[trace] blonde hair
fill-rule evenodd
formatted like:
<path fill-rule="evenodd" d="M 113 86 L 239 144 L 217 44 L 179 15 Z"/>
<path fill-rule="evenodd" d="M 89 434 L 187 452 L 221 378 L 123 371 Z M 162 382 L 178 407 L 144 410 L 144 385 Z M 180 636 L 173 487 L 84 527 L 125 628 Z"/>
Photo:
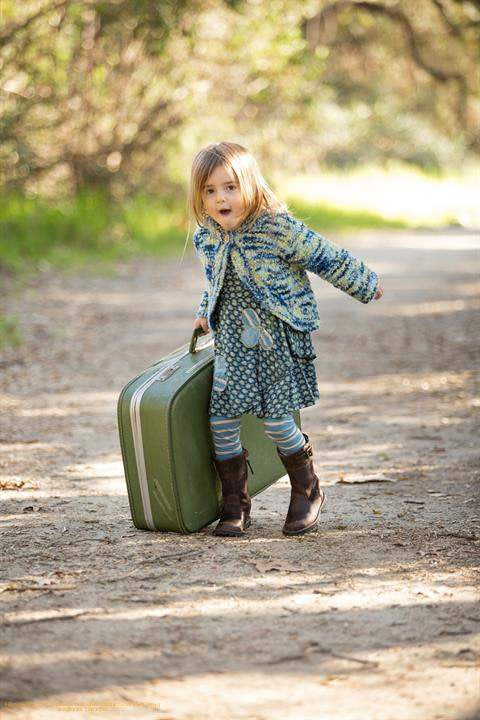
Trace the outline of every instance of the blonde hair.
<path fill-rule="evenodd" d="M 238 182 L 245 209 L 244 221 L 248 219 L 253 222 L 262 213 L 266 211 L 274 214 L 278 212 L 289 212 L 288 205 L 278 200 L 273 191 L 265 180 L 253 155 L 243 146 L 234 142 L 223 141 L 218 143 L 212 143 L 202 148 L 195 157 L 192 164 L 188 197 L 187 201 L 189 218 L 196 220 L 197 224 L 201 226 L 205 216 L 202 197 L 202 190 L 211 173 L 220 165 L 232 172 Z M 190 232 L 190 220 L 187 238 L 180 263 L 181 264 Z"/>

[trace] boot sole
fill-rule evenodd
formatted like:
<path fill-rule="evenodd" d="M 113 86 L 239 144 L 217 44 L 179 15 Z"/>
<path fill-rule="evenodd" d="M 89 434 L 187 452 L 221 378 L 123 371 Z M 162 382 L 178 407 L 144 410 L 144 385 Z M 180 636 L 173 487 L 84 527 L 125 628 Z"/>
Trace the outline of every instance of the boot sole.
<path fill-rule="evenodd" d="M 244 535 L 245 533 L 244 531 L 222 530 L 217 530 L 215 529 L 212 534 L 217 536 L 230 537 L 238 537 Z M 245 523 L 245 529 L 251 526 L 251 518 L 247 518 L 249 519 Z"/>
<path fill-rule="evenodd" d="M 316 517 L 312 524 L 306 527 L 299 530 L 293 531 L 282 529 L 283 534 L 287 536 L 292 536 L 305 534 L 313 531 L 318 530 L 318 519 L 320 514 L 324 508 L 326 503 L 326 496 L 325 491 L 323 495 L 323 500 L 320 506 Z"/>

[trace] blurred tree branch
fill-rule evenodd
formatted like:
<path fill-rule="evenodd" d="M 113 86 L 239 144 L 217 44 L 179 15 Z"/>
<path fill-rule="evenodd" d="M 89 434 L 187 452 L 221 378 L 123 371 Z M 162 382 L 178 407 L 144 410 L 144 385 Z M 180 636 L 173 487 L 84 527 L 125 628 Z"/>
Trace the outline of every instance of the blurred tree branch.
<path fill-rule="evenodd" d="M 465 79 L 459 72 L 448 72 L 429 63 L 422 55 L 416 33 L 409 19 L 404 12 L 393 7 L 374 2 L 368 2 L 357 0 L 340 0 L 328 5 L 312 18 L 305 21 L 304 26 L 307 40 L 310 36 L 309 46 L 312 51 L 321 39 L 321 28 L 325 25 L 329 16 L 336 15 L 347 9 L 364 10 L 372 14 L 385 15 L 400 26 L 404 34 L 412 58 L 419 67 L 428 73 L 439 82 L 446 82 L 450 80 L 455 80 L 465 89 Z M 315 25 L 315 40 L 311 39 L 312 35 L 309 31 L 308 27 L 311 22 Z M 457 27 L 459 35 L 462 30 Z M 320 28 L 320 32 L 316 31 L 318 26 Z"/>
<path fill-rule="evenodd" d="M 137 188 L 176 189 L 181 172 L 172 175 L 171 168 L 189 161 L 195 145 L 222 134 L 250 138 L 260 159 L 273 166 L 277 159 L 299 169 L 316 161 L 338 165 L 396 157 L 425 166 L 440 166 L 455 156 L 457 163 L 470 152 L 479 154 L 478 42 L 480 31 L 480 2 L 463 0 L 428 0 L 420 5 L 414 0 L 397 3 L 351 0 L 324 0 L 312 17 L 305 18 L 305 5 L 294 0 L 247 2 L 240 0 L 71 0 L 2 0 L 4 28 L 0 29 L 0 188 L 70 194 L 84 186 L 97 186 L 118 198 Z"/>
<path fill-rule="evenodd" d="M 475 68 L 480 58 L 478 50 L 478 36 L 472 42 L 468 36 L 470 31 L 480 30 L 480 19 L 472 19 L 462 22 L 455 22 L 448 11 L 444 0 L 431 0 L 447 29 L 447 34 L 454 37 L 459 46 L 455 51 L 459 62 L 453 63 L 456 69 L 461 63 L 465 65 L 470 55 L 472 56 L 471 72 L 446 69 L 445 59 L 442 54 L 435 63 L 426 56 L 432 55 L 436 31 L 416 30 L 412 21 L 407 12 L 408 7 L 407 3 L 388 5 L 383 3 L 358 0 L 339 0 L 326 4 L 318 13 L 302 21 L 302 31 L 307 41 L 310 51 L 314 52 L 319 45 L 333 46 L 337 36 L 345 32 L 345 27 L 339 23 L 339 17 L 346 12 L 349 18 L 355 18 L 361 11 L 375 17 L 384 16 L 399 28 L 405 40 L 409 55 L 417 67 L 425 72 L 436 82 L 442 84 L 454 82 L 458 90 L 457 97 L 452 96 L 452 106 L 455 110 L 458 124 L 468 133 L 471 149 L 479 150 L 477 113 L 471 120 L 467 100 L 478 98 L 478 73 Z M 472 3 L 461 0 L 453 0 L 453 5 L 458 6 L 464 14 Z M 455 50 L 451 43 L 448 48 L 450 56 Z M 410 7 L 410 11 L 413 15 L 419 13 Z M 480 2 L 476 1 L 475 6 L 480 8 Z M 452 64 L 449 56 L 447 60 Z"/>
<path fill-rule="evenodd" d="M 153 77 L 166 78 L 175 76 L 175 56 L 164 51 L 181 26 L 181 18 L 186 12 L 195 13 L 201 4 L 199 0 L 153 3 L 136 0 L 107 1 L 103 0 L 61 0 L 46 3 L 20 21 L 12 22 L 0 33 L 0 62 L 2 97 L 0 140 L 17 162 L 7 165 L 1 181 L 7 187 L 22 187 L 23 182 L 54 171 L 67 178 L 72 192 L 83 186 L 102 185 L 108 192 L 112 183 L 131 171 L 129 164 L 133 157 L 145 152 L 171 127 L 180 123 L 184 114 L 176 105 L 174 98 L 176 88 L 174 83 L 151 83 Z M 39 133 L 49 141 L 42 147 L 38 143 Z M 129 125 L 132 129 L 129 135 L 124 131 Z M 140 65 L 140 73 L 135 66 L 135 59 Z"/>

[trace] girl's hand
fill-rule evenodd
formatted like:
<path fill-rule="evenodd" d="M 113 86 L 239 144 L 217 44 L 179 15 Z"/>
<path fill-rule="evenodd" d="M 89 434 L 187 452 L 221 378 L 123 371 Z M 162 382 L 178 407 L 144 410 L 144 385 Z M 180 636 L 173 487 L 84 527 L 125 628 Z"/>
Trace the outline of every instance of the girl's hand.
<path fill-rule="evenodd" d="M 382 297 L 383 293 L 383 289 L 379 286 L 378 287 L 376 293 L 374 297 L 374 300 L 378 300 Z"/>
<path fill-rule="evenodd" d="M 201 317 L 196 318 L 194 324 L 193 328 L 194 330 L 199 327 L 201 327 L 204 333 L 205 334 L 209 332 L 208 322 L 206 317 L 201 316 Z"/>

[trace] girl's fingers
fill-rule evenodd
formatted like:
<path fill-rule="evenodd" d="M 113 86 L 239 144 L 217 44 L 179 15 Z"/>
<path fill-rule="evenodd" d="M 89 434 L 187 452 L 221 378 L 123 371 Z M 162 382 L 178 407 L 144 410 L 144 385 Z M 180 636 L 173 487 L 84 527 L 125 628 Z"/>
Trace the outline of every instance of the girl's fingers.
<path fill-rule="evenodd" d="M 208 333 L 209 331 L 208 323 L 207 319 L 202 317 L 203 318 L 197 318 L 194 323 L 193 329 L 195 329 L 199 327 L 201 327 L 204 333 Z"/>

